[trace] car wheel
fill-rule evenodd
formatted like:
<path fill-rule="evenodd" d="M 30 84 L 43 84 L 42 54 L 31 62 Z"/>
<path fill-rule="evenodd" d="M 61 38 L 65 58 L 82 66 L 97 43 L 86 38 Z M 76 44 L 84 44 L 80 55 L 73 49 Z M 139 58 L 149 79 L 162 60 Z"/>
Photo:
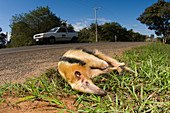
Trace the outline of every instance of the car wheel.
<path fill-rule="evenodd" d="M 53 37 L 52 36 L 49 40 L 50 45 L 51 44 L 54 44 L 55 42 L 55 38 Z"/>
<path fill-rule="evenodd" d="M 73 37 L 71 40 L 72 43 L 78 42 L 77 41 L 78 38 L 77 37 Z"/>

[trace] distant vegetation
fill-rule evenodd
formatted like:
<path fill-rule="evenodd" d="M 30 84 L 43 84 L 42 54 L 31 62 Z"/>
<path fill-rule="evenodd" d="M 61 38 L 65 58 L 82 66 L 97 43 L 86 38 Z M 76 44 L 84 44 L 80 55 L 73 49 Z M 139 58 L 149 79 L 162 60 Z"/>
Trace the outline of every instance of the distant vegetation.
<path fill-rule="evenodd" d="M 121 24 L 114 22 L 110 22 L 112 23 L 106 23 L 102 25 L 98 25 L 98 40 L 101 41 L 111 42 L 120 41 L 145 41 L 146 37 L 146 36 L 139 33 L 137 33 L 133 32 L 133 29 L 128 30 L 120 25 Z M 94 42 L 96 37 L 95 32 L 95 24 L 92 23 L 90 26 L 90 27 L 82 29 L 81 31 L 80 29 L 79 36 L 79 42 Z"/>

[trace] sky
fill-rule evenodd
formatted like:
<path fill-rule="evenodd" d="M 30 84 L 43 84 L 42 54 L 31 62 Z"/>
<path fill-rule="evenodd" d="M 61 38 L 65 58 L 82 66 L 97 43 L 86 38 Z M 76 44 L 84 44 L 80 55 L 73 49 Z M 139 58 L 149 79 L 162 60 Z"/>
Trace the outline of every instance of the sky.
<path fill-rule="evenodd" d="M 49 6 L 50 10 L 63 20 L 66 20 L 68 24 L 72 24 L 77 32 L 85 27 L 89 27 L 91 23 L 95 23 L 95 10 L 92 8 L 103 7 L 97 10 L 97 20 L 99 25 L 103 24 L 107 22 L 118 22 L 122 27 L 126 27 L 128 30 L 131 29 L 144 35 L 147 35 L 154 34 L 154 31 L 148 30 L 146 25 L 145 24 L 141 24 L 140 21 L 136 20 L 137 16 L 138 17 L 143 13 L 146 8 L 157 2 L 157 0 L 0 0 L 0 27 L 2 28 L 2 32 L 11 32 L 11 28 L 9 27 L 10 23 L 10 19 L 12 19 L 12 15 L 13 16 L 17 14 L 28 13 L 33 10 L 38 6 L 42 6 L 44 7 Z M 164 1 L 168 2 L 168 0 Z"/>

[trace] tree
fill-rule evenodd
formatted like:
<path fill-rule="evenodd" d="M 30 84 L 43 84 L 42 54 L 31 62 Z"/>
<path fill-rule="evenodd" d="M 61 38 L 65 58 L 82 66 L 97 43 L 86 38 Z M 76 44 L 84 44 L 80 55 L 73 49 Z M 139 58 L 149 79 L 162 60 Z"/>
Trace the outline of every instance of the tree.
<path fill-rule="evenodd" d="M 170 25 L 170 21 L 169 23 L 170 17 L 170 2 L 166 2 L 163 0 L 158 0 L 158 2 L 149 7 L 145 9 L 144 13 L 143 13 L 136 19 L 138 20 L 142 23 L 147 25 L 149 30 L 155 30 L 155 32 L 159 37 L 159 35 L 163 35 L 163 43 L 166 43 L 166 36 L 167 38 L 170 33 L 169 31 Z"/>
<path fill-rule="evenodd" d="M 116 25 L 118 24 L 113 22 L 111 23 L 106 23 L 102 26 L 103 34 L 102 40 L 103 39 L 105 41 L 114 41 L 115 37 L 114 39 L 115 35 L 117 35 L 117 33 L 116 27 L 120 25 Z M 118 37 L 119 36 L 117 36 L 117 37 Z"/>
<path fill-rule="evenodd" d="M 67 28 L 70 29 L 74 30 L 74 28 L 70 23 L 69 25 L 68 23 Z"/>
<path fill-rule="evenodd" d="M 79 35 L 78 42 L 92 42 L 92 41 L 89 36 L 90 36 L 89 33 L 89 29 L 85 28 L 83 28 L 83 29 L 79 31 Z"/>
<path fill-rule="evenodd" d="M 16 15 L 12 17 L 10 26 L 12 30 L 11 39 L 12 43 L 14 47 L 21 46 L 25 46 L 34 44 L 33 38 L 32 38 L 34 34 L 40 33 L 42 32 L 46 32 L 52 28 L 55 27 L 61 26 L 61 19 L 55 15 L 55 14 L 51 12 L 49 7 L 40 7 L 42 6 L 38 7 L 34 10 L 33 11 L 29 11 L 29 13 L 19 14 Z"/>
<path fill-rule="evenodd" d="M 115 36 L 117 37 L 117 41 L 144 41 L 146 37 L 147 36 L 142 35 L 138 33 L 133 32 L 133 30 L 132 29 L 128 31 L 127 30 L 126 28 L 122 27 L 119 23 L 115 22 L 110 22 L 112 23 L 106 23 L 102 25 L 98 25 L 98 40 L 101 41 L 114 42 L 115 40 Z M 95 24 L 93 23 L 87 28 L 82 29 L 79 33 L 79 40 L 77 41 L 82 42 L 94 42 L 95 40 Z"/>

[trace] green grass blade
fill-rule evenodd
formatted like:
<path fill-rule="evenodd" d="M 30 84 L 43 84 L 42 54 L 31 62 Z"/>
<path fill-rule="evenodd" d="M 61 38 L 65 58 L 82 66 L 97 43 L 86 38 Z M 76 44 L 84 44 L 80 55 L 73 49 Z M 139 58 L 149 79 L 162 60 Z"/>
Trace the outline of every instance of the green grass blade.
<path fill-rule="evenodd" d="M 158 90 L 157 90 L 150 95 L 149 96 L 142 104 L 139 109 L 138 112 L 142 112 L 141 111 L 144 107 L 145 105 L 148 101 Z"/>
<path fill-rule="evenodd" d="M 4 100 L 0 101 L 0 105 L 1 104 L 7 100 L 3 99 Z"/>
<path fill-rule="evenodd" d="M 34 96 L 28 96 L 26 97 L 22 98 L 18 101 L 14 103 L 17 104 L 21 102 L 31 100 L 37 98 Z"/>

